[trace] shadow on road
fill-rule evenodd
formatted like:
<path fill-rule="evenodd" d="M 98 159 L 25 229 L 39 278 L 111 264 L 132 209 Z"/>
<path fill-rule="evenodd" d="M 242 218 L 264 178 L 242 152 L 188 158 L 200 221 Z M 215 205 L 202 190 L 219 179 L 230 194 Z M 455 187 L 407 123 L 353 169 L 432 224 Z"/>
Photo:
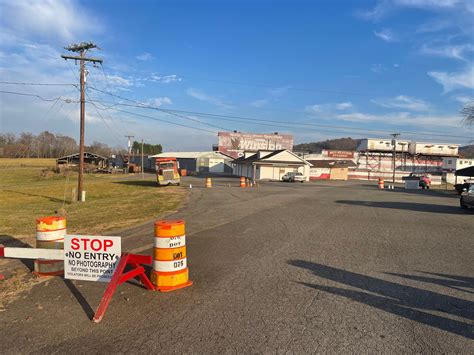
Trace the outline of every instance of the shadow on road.
<path fill-rule="evenodd" d="M 403 193 L 419 195 L 427 195 L 435 197 L 444 197 L 457 199 L 459 198 L 459 194 L 455 193 L 457 192 L 453 190 L 431 189 L 428 190 L 418 189 L 419 190 L 413 189 L 396 188 L 394 189 L 385 189 L 385 192 L 390 193 Z"/>
<path fill-rule="evenodd" d="M 63 280 L 65 284 L 81 306 L 89 319 L 92 320 L 95 313 L 85 298 L 71 280 L 65 279 Z"/>
<path fill-rule="evenodd" d="M 28 248 L 32 247 L 28 244 L 10 235 L 0 235 L 0 244 L 1 244 L 6 247 L 16 247 Z M 32 259 L 19 259 L 30 271 L 34 269 L 34 260 Z"/>
<path fill-rule="evenodd" d="M 409 210 L 419 212 L 443 213 L 463 215 L 467 213 L 458 206 L 451 206 L 431 204 L 419 203 L 404 202 L 384 201 L 369 201 L 337 200 L 336 203 L 350 205 L 367 207 L 371 207 L 392 209 Z"/>
<path fill-rule="evenodd" d="M 309 270 L 316 276 L 358 289 L 358 290 L 327 286 L 312 283 L 297 282 L 308 287 L 350 299 L 407 319 L 431 326 L 470 339 L 474 339 L 474 325 L 443 316 L 433 314 L 433 312 L 441 312 L 447 315 L 462 318 L 469 322 L 474 319 L 474 302 L 469 301 L 459 298 L 441 294 L 360 274 L 320 264 L 299 260 L 290 260 L 287 264 Z"/>
<path fill-rule="evenodd" d="M 393 273 L 386 273 L 386 274 L 420 282 L 429 283 L 438 285 L 469 293 L 474 293 L 474 291 L 466 290 L 466 288 L 474 289 L 474 278 L 462 276 L 458 276 L 445 274 L 422 272 L 427 275 L 438 276 L 436 277 L 424 276 L 412 275 Z"/>

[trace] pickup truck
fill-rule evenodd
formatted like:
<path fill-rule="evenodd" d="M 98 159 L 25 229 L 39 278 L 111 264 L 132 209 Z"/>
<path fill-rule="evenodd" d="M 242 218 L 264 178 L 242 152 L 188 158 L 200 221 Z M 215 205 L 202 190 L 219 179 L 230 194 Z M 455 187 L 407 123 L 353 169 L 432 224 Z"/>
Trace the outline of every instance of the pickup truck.
<path fill-rule="evenodd" d="M 304 175 L 302 173 L 298 172 L 289 172 L 282 176 L 282 181 L 291 182 L 299 182 L 303 183 L 306 180 Z"/>

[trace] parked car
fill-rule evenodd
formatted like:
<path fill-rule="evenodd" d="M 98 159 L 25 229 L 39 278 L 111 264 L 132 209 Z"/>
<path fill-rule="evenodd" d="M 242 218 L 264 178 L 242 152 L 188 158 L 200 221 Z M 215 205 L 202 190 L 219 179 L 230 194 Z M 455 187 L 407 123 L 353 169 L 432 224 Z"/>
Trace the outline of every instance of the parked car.
<path fill-rule="evenodd" d="M 299 182 L 303 183 L 306 180 L 304 175 L 302 173 L 298 172 L 289 172 L 282 176 L 282 181 L 291 182 Z"/>
<path fill-rule="evenodd" d="M 470 186 L 474 185 L 474 184 L 472 181 L 466 180 L 463 183 L 459 184 L 455 184 L 454 187 L 458 194 L 461 195 L 464 190 L 464 189 L 468 190 Z"/>
<path fill-rule="evenodd" d="M 464 189 L 464 190 L 461 195 L 460 200 L 460 207 L 463 209 L 474 208 L 474 186 L 472 183 L 469 189 Z"/>

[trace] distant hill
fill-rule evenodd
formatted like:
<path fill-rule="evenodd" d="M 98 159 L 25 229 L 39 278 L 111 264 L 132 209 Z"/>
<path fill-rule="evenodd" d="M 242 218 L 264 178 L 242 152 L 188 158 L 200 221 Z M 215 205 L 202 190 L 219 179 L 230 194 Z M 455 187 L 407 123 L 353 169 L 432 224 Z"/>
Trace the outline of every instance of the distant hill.
<path fill-rule="evenodd" d="M 348 137 L 346 138 L 341 138 L 328 140 L 319 142 L 305 143 L 294 145 L 293 150 L 296 151 L 304 151 L 312 153 L 320 153 L 324 149 L 330 150 L 334 150 L 355 151 L 358 144 L 359 144 L 360 140 Z"/>
<path fill-rule="evenodd" d="M 474 143 L 473 145 L 469 145 L 465 146 L 459 148 L 459 154 L 466 158 L 473 159 L 474 157 Z"/>

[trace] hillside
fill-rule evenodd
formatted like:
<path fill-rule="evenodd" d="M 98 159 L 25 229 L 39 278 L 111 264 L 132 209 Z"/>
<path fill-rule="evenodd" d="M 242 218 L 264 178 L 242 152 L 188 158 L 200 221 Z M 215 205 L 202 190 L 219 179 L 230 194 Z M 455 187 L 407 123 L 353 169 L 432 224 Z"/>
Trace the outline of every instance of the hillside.
<path fill-rule="evenodd" d="M 355 151 L 358 144 L 360 140 L 354 139 L 349 137 L 345 138 L 341 138 L 328 140 L 319 142 L 305 143 L 295 145 L 293 148 L 294 151 L 304 151 L 312 153 L 320 153 L 324 149 L 332 150 L 336 150 Z"/>
<path fill-rule="evenodd" d="M 474 158 L 474 144 L 470 145 L 468 145 L 466 146 L 460 147 L 459 151 L 460 155 L 461 155 L 466 158 L 470 158 L 470 159 Z"/>

